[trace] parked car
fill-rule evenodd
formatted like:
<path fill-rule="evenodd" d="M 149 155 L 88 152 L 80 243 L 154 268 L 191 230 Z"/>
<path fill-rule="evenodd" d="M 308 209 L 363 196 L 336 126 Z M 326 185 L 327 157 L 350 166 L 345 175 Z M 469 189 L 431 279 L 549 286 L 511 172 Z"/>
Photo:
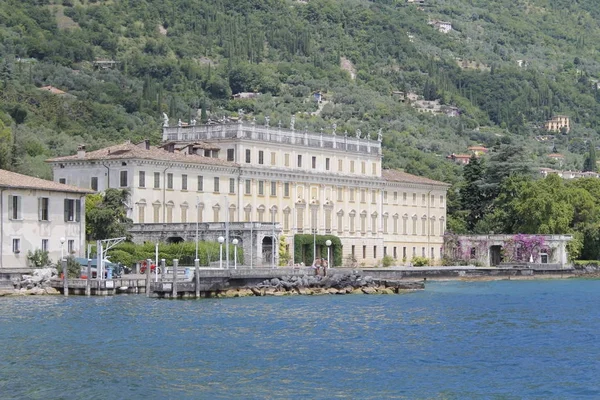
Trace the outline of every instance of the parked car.
<path fill-rule="evenodd" d="M 112 268 L 113 272 L 113 276 L 117 277 L 121 275 L 122 271 L 122 267 L 118 264 L 112 263 L 108 259 L 104 259 L 105 277 L 106 279 L 108 268 Z M 81 272 L 80 276 L 87 276 L 88 270 L 87 272 L 88 258 L 76 257 L 75 259 L 81 266 Z M 91 261 L 91 278 L 97 278 L 97 258 L 92 258 Z"/>

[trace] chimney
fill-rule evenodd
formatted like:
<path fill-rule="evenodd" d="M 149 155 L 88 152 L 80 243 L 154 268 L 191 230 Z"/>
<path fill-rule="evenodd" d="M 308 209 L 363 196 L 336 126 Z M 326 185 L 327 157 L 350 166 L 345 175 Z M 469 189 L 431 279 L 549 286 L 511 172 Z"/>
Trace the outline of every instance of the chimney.
<path fill-rule="evenodd" d="M 82 159 L 85 158 L 86 152 L 85 148 L 87 147 L 84 145 L 79 145 L 77 149 L 77 157 Z"/>

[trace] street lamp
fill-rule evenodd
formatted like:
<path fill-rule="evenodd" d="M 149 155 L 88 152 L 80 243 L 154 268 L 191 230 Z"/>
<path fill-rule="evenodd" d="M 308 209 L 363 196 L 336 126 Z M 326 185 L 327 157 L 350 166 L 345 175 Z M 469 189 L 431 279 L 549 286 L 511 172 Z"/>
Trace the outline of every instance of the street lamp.
<path fill-rule="evenodd" d="M 64 256 L 64 244 L 66 240 L 65 237 L 61 237 L 60 239 L 61 247 L 61 261 L 63 260 Z"/>
<path fill-rule="evenodd" d="M 232 241 L 233 246 L 234 244 L 234 269 L 237 269 L 237 248 L 238 240 L 239 239 L 235 238 Z"/>
<path fill-rule="evenodd" d="M 220 246 L 220 269 L 224 268 L 223 267 L 223 244 L 225 240 L 226 239 L 222 236 L 218 237 L 218 239 Z"/>
<path fill-rule="evenodd" d="M 330 263 L 330 247 L 332 243 L 332 241 L 328 239 L 325 243 L 327 247 L 327 267 L 329 267 Z M 325 272 L 325 267 L 324 270 Z"/>
<path fill-rule="evenodd" d="M 196 202 L 196 209 L 197 213 L 196 218 L 196 229 L 195 248 L 195 259 L 198 259 L 198 254 L 199 226 L 199 203 L 200 201 L 199 197 L 197 197 Z"/>

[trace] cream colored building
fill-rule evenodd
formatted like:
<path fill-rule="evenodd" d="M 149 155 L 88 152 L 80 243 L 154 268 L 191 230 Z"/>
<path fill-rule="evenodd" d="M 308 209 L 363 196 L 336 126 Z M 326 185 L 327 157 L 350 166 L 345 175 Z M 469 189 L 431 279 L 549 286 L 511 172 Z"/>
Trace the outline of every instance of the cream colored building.
<path fill-rule="evenodd" d="M 271 127 L 245 123 L 231 123 L 217 125 L 164 127 L 162 147 L 152 147 L 146 142 L 137 144 L 126 143 L 91 152 L 80 149 L 77 155 L 52 159 L 55 180 L 73 185 L 102 191 L 108 187 L 131 189 L 130 216 L 136 224 L 190 223 L 189 230 L 195 222 L 278 222 L 293 252 L 293 235 L 301 233 L 333 234 L 342 240 L 344 258 L 353 253 L 359 264 L 374 265 L 386 254 L 407 263 L 414 255 L 440 259 L 446 220 L 446 184 L 402 172 L 382 169 L 381 133 L 376 140 L 366 137 L 318 133 Z"/>
<path fill-rule="evenodd" d="M 0 169 L 0 206 L 1 240 L 0 269 L 24 268 L 28 267 L 27 255 L 29 251 L 34 252 L 37 248 L 48 252 L 51 260 L 56 263 L 62 255 L 69 255 L 83 256 L 85 249 L 85 196 L 93 191 L 19 174 Z M 64 244 L 59 240 L 65 238 Z"/>
<path fill-rule="evenodd" d="M 570 130 L 570 120 L 568 116 L 562 115 L 556 115 L 549 120 L 544 123 L 545 130 L 549 131 L 560 132 L 563 128 L 567 134 Z"/>

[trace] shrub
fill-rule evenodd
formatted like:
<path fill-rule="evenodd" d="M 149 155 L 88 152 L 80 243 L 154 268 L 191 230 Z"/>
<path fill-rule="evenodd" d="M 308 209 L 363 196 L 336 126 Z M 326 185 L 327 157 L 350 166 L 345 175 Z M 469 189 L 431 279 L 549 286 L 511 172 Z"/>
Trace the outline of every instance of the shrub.
<path fill-rule="evenodd" d="M 28 251 L 27 255 L 27 259 L 33 268 L 43 268 L 51 265 L 51 261 L 47 251 L 43 251 L 40 249 L 36 249 L 34 252 Z"/>
<path fill-rule="evenodd" d="M 383 257 L 382 262 L 382 266 L 385 267 L 389 267 L 393 265 L 394 263 L 394 258 L 389 255 L 387 255 Z"/>
<path fill-rule="evenodd" d="M 416 256 L 412 258 L 411 262 L 413 266 L 417 267 L 424 266 L 428 266 L 430 261 L 427 257 Z"/>

